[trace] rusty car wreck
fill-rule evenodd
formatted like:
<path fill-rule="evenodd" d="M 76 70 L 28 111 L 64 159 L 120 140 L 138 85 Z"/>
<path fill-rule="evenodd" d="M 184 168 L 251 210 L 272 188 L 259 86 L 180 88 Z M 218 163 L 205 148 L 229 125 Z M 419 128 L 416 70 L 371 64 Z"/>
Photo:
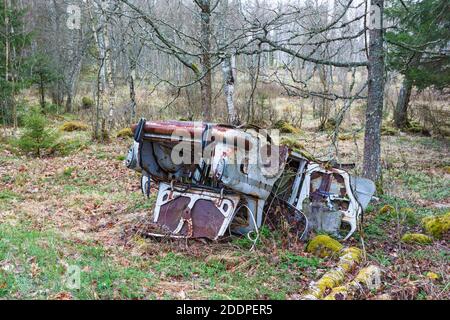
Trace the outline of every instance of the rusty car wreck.
<path fill-rule="evenodd" d="M 183 238 L 206 238 L 216 240 L 230 233 L 246 235 L 251 239 L 257 239 L 261 227 L 270 215 L 281 215 L 297 233 L 299 238 L 305 238 L 310 230 L 321 230 L 348 239 L 355 231 L 363 213 L 375 191 L 374 183 L 366 179 L 349 175 L 345 170 L 323 163 L 310 160 L 286 146 L 276 144 L 265 130 L 253 126 L 239 127 L 215 124 L 177 121 L 148 121 L 143 119 L 133 127 L 134 142 L 128 154 L 126 164 L 128 168 L 142 172 L 141 187 L 144 195 L 150 196 L 150 185 L 154 183 L 158 190 L 152 222 L 161 228 L 156 235 Z"/>

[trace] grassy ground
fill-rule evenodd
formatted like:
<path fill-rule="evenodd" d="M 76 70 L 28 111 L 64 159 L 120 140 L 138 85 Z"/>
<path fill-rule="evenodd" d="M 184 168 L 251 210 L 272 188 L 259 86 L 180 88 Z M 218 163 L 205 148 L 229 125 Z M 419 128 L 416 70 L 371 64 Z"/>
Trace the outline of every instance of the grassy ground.
<path fill-rule="evenodd" d="M 337 263 L 335 259 L 320 259 L 305 252 L 304 244 L 288 241 L 277 231 L 262 230 L 262 239 L 254 252 L 249 250 L 250 244 L 244 237 L 216 243 L 143 239 L 135 229 L 151 211 L 152 200 L 144 200 L 139 189 L 139 175 L 124 167 L 123 160 L 131 141 L 115 139 L 109 144 L 102 145 L 90 142 L 87 133 L 66 133 L 65 138 L 76 142 L 78 151 L 67 156 L 38 159 L 15 155 L 5 143 L 0 144 L 0 298 L 99 299 L 133 298 L 142 299 L 195 299 L 199 298 L 218 299 L 295 299 L 311 282 Z M 448 238 L 437 240 L 430 246 L 408 245 L 402 244 L 399 239 L 405 231 L 421 231 L 420 221 L 423 216 L 448 212 L 450 207 L 449 160 L 449 142 L 429 137 L 399 135 L 383 137 L 383 156 L 384 194 L 379 201 L 372 204 L 366 214 L 364 236 L 367 253 L 365 264 L 376 264 L 383 268 L 382 286 L 378 292 L 366 292 L 361 298 L 375 298 L 384 293 L 395 299 L 449 299 L 449 257 Z M 317 154 L 328 145 L 326 134 L 317 134 L 307 130 L 297 136 L 308 148 Z M 362 147 L 361 137 L 356 140 L 339 141 L 340 157 L 345 161 L 359 161 L 357 150 Z M 68 266 L 77 266 L 81 271 L 81 289 L 70 289 L 65 282 Z M 397 210 L 382 214 L 379 209 L 388 203 Z M 360 246 L 361 234 L 356 234 L 349 244 Z M 425 275 L 431 271 L 440 275 L 437 280 L 430 279 Z M 403 214 L 401 208 L 411 208 L 410 214 Z"/>

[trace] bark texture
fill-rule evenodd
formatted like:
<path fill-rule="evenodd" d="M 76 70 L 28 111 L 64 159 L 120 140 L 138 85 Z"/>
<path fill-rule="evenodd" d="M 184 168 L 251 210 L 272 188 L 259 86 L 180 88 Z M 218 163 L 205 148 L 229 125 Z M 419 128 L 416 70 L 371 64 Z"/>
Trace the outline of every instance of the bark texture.
<path fill-rule="evenodd" d="M 236 110 L 234 104 L 234 93 L 236 76 L 235 55 L 227 55 L 222 63 L 222 69 L 224 81 L 224 92 L 226 100 L 227 109 L 228 115 L 228 123 L 235 125 L 239 124 L 238 123 L 237 115 Z"/>
<path fill-rule="evenodd" d="M 381 176 L 381 167 L 380 162 L 381 154 L 380 135 L 382 119 L 384 87 L 384 68 L 383 45 L 383 37 L 382 20 L 384 4 L 384 0 L 372 0 L 371 4 L 379 7 L 379 12 L 381 15 L 381 25 L 373 27 L 369 32 L 370 39 L 369 44 L 368 84 L 368 97 L 366 113 L 366 121 L 364 141 L 363 176 L 377 182 Z"/>
<path fill-rule="evenodd" d="M 201 17 L 201 35 L 202 51 L 201 58 L 202 70 L 204 74 L 204 78 L 200 81 L 201 91 L 201 100 L 203 112 L 203 119 L 208 122 L 212 120 L 212 109 L 211 105 L 212 101 L 212 84 L 211 61 L 211 0 L 196 0 L 196 2 L 199 7 L 201 11 L 200 15 Z"/>
<path fill-rule="evenodd" d="M 394 123 L 397 128 L 402 129 L 406 127 L 408 123 L 407 112 L 408 114 L 408 107 L 410 99 L 412 88 L 412 83 L 406 79 L 403 80 L 402 86 L 400 90 L 399 95 L 396 106 L 394 110 Z"/>

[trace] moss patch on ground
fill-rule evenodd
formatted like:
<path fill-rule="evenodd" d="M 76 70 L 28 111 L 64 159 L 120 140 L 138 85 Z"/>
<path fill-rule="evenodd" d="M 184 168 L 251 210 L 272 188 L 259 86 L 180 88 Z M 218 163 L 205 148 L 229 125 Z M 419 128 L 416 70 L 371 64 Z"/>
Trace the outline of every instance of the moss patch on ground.
<path fill-rule="evenodd" d="M 427 245 L 432 243 L 434 241 L 428 236 L 423 234 L 417 233 L 406 233 L 402 236 L 401 240 L 402 242 L 410 244 L 416 244 Z"/>
<path fill-rule="evenodd" d="M 422 221 L 425 231 L 429 234 L 436 238 L 441 238 L 450 231 L 450 212 L 446 213 L 446 214 L 439 216 L 425 217 Z"/>

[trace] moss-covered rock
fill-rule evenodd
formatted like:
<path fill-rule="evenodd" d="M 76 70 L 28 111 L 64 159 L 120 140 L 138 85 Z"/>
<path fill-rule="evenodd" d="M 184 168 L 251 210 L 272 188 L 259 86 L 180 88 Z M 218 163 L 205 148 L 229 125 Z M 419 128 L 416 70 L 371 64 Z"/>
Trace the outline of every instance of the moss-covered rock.
<path fill-rule="evenodd" d="M 284 133 L 299 134 L 301 130 L 295 127 L 290 123 L 284 120 L 279 120 L 274 124 L 274 128 L 280 130 L 281 133 Z"/>
<path fill-rule="evenodd" d="M 287 137 L 282 137 L 280 143 L 281 141 L 281 144 L 286 146 L 296 151 L 299 150 L 301 150 L 305 148 L 303 144 L 296 139 L 291 138 Z"/>
<path fill-rule="evenodd" d="M 340 259 L 339 264 L 338 266 L 347 272 L 351 270 L 354 266 L 356 264 L 360 262 L 361 260 L 362 255 L 362 251 L 358 248 L 354 247 L 350 247 L 342 250 Z"/>
<path fill-rule="evenodd" d="M 345 286 L 339 286 L 332 289 L 331 292 L 322 300 L 344 300 L 347 298 L 348 294 L 348 290 L 347 286 L 343 285 Z"/>
<path fill-rule="evenodd" d="M 393 206 L 389 205 L 384 205 L 381 209 L 380 207 L 379 214 L 386 214 L 395 212 L 395 208 Z"/>
<path fill-rule="evenodd" d="M 450 226 L 450 212 L 440 216 L 434 216 L 426 217 L 422 220 L 423 226 L 427 234 L 429 234 L 436 238 L 441 238 L 446 234 L 449 232 Z"/>
<path fill-rule="evenodd" d="M 369 288 L 372 288 L 372 286 L 376 286 L 375 287 L 380 285 L 379 280 L 380 282 L 379 276 L 380 278 L 381 271 L 379 267 L 374 265 L 370 265 L 366 267 L 362 269 L 361 269 L 353 281 L 354 284 L 359 283 L 357 284 L 364 285 Z"/>
<path fill-rule="evenodd" d="M 305 158 L 311 161 L 313 161 L 317 162 L 317 159 L 309 152 L 305 149 L 304 145 L 297 140 L 292 138 L 284 137 L 282 137 L 280 142 L 281 144 L 286 146 L 288 147 L 294 151 L 300 154 Z"/>
<path fill-rule="evenodd" d="M 341 251 L 343 247 L 341 243 L 327 235 L 319 235 L 311 239 L 306 248 L 307 252 L 312 253 L 321 257 L 325 257 L 337 254 Z"/>
<path fill-rule="evenodd" d="M 117 134 L 117 137 L 120 138 L 128 138 L 133 137 L 133 133 L 131 128 L 123 128 L 125 129 L 121 129 Z"/>
<path fill-rule="evenodd" d="M 348 247 L 350 248 L 339 249 L 340 257 L 339 262 L 336 267 L 326 272 L 318 281 L 311 283 L 307 294 L 303 296 L 304 299 L 313 300 L 322 298 L 326 291 L 330 289 L 335 290 L 335 288 L 341 285 L 345 279 L 346 275 L 361 261 L 362 251 L 355 247 Z M 319 238 L 320 242 L 330 243 L 330 239 L 335 241 L 327 236 L 324 236 L 329 238 L 329 239 Z M 340 246 L 338 246 L 334 242 L 335 250 Z M 340 243 L 336 242 L 342 247 Z M 322 235 L 317 237 L 323 237 Z"/>
<path fill-rule="evenodd" d="M 366 267 L 361 269 L 353 280 L 343 285 L 333 288 L 330 292 L 323 300 L 341 300 L 346 299 L 350 295 L 363 288 L 370 289 L 378 289 L 381 284 L 381 278 L 380 280 L 381 271 L 376 265 L 370 265 Z"/>
<path fill-rule="evenodd" d="M 421 244 L 425 245 L 430 244 L 433 242 L 432 238 L 426 235 L 418 233 L 406 233 L 402 236 L 401 240 L 402 242 L 410 244 Z"/>
<path fill-rule="evenodd" d="M 70 122 L 65 122 L 60 128 L 61 131 L 69 132 L 78 131 L 87 131 L 89 127 L 85 124 L 79 121 L 68 121 Z"/>

